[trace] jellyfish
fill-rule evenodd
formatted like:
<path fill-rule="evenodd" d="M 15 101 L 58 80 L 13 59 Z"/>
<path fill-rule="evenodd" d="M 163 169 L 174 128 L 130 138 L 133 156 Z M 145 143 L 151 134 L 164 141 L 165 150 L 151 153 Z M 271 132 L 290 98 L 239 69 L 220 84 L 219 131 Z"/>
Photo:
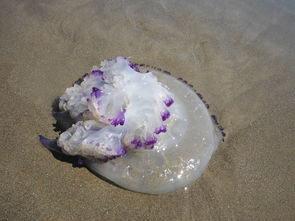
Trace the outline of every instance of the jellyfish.
<path fill-rule="evenodd" d="M 60 119 L 67 124 L 66 130 L 61 133 L 57 140 L 50 140 L 40 135 L 40 142 L 52 151 L 57 151 L 69 156 L 80 156 L 79 160 L 92 172 L 126 189 L 138 192 L 153 194 L 162 194 L 186 187 L 195 181 L 203 172 L 224 134 L 223 129 L 219 124 L 215 116 L 211 116 L 208 111 L 208 104 L 202 100 L 202 96 L 194 91 L 186 81 L 172 77 L 169 72 L 144 65 L 135 65 L 126 57 L 119 56 L 114 59 L 102 61 L 99 67 L 94 65 L 91 72 L 78 81 L 71 87 L 66 89 L 65 93 L 59 98 L 59 112 L 52 113 L 56 119 Z"/>

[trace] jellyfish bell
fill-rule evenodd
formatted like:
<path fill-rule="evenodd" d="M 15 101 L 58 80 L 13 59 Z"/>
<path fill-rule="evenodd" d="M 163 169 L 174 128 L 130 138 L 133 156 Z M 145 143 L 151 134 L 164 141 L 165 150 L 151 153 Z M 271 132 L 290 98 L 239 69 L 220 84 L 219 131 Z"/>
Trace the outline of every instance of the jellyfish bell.
<path fill-rule="evenodd" d="M 102 176 L 127 189 L 134 191 L 152 194 L 160 194 L 170 192 L 187 186 L 195 181 L 203 172 L 220 141 L 221 137 L 204 103 L 194 91 L 189 86 L 173 77 L 161 72 L 155 70 L 154 74 L 162 84 L 167 86 L 173 94 L 174 98 L 174 103 L 171 107 L 171 117 L 167 125 L 167 133 L 160 133 L 159 140 L 152 150 L 142 149 L 136 149 L 128 152 L 122 157 L 110 161 L 104 162 L 97 160 L 86 160 L 87 167 L 92 171 Z"/>
<path fill-rule="evenodd" d="M 152 194 L 162 194 L 186 187 L 193 182 L 201 175 L 218 145 L 222 137 L 216 125 L 208 112 L 206 105 L 198 95 L 186 83 L 171 76 L 167 72 L 155 69 L 149 72 L 145 66 L 138 67 L 122 56 L 115 59 L 102 61 L 101 68 L 95 67 L 90 74 L 85 77 L 81 84 L 77 84 L 67 90 L 60 100 L 59 106 L 62 111 L 68 111 L 76 123 L 66 131 L 62 133 L 57 141 L 57 145 L 65 154 L 83 156 L 85 166 L 95 173 L 128 190 Z"/>

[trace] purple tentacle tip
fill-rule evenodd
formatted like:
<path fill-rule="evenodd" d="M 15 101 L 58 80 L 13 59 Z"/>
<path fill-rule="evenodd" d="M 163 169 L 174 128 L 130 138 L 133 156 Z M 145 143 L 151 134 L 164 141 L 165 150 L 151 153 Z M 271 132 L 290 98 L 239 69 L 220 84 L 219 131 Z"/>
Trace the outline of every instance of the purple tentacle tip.
<path fill-rule="evenodd" d="M 99 88 L 93 87 L 92 90 L 91 96 L 96 96 L 94 97 L 99 98 L 102 94 L 103 93 Z"/>
<path fill-rule="evenodd" d="M 120 125 L 124 125 L 125 121 L 125 117 L 124 113 L 125 115 L 125 110 L 121 110 L 118 114 L 116 118 L 110 119 L 109 120 L 111 124 L 115 126 Z"/>
<path fill-rule="evenodd" d="M 174 100 L 170 97 L 168 98 L 167 98 L 164 102 L 167 107 L 171 106 L 174 102 Z"/>
<path fill-rule="evenodd" d="M 154 131 L 154 133 L 159 134 L 162 132 L 165 132 L 163 133 L 167 132 L 167 129 L 165 125 L 162 125 Z"/>
<path fill-rule="evenodd" d="M 103 81 L 103 78 L 104 72 L 100 70 L 92 70 L 92 72 L 91 72 L 93 75 L 101 77 Z"/>
<path fill-rule="evenodd" d="M 41 135 L 39 135 L 39 140 L 42 145 L 48 149 L 56 152 L 61 153 L 61 149 L 57 144 L 57 140 L 55 139 L 49 139 Z"/>
<path fill-rule="evenodd" d="M 146 147 L 149 149 L 153 149 L 155 144 L 157 143 L 157 138 L 155 137 L 150 137 L 152 138 L 148 138 L 145 142 Z"/>
<path fill-rule="evenodd" d="M 155 137 L 150 137 L 152 138 L 148 138 L 145 142 L 146 147 L 147 146 L 151 146 L 152 144 L 152 146 L 157 142 L 157 138 Z"/>
<path fill-rule="evenodd" d="M 164 121 L 170 117 L 170 112 L 167 110 L 166 110 L 161 114 L 162 120 L 163 121 Z"/>
<path fill-rule="evenodd" d="M 133 144 L 135 148 L 142 147 L 142 143 L 140 139 L 134 138 L 131 142 L 131 144 Z"/>

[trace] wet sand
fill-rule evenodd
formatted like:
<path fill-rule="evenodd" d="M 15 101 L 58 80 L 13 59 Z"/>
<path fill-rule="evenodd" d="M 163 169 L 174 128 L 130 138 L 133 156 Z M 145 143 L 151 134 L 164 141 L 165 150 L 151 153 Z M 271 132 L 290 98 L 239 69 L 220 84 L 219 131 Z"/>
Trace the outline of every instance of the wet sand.
<path fill-rule="evenodd" d="M 295 220 L 294 198 L 295 88 L 295 1 L 214 0 L 198 1 L 187 0 L 177 1 L 160 0 L 156 1 L 133 0 L 111 1 L 71 1 L 1 0 L 0 5 L 0 78 L 1 117 L 0 126 L 1 135 L 0 188 L 0 220 L 7 220 L 288 220 Z M 220 145 L 204 174 L 187 189 L 163 195 L 147 195 L 123 190 L 98 178 L 84 168 L 73 168 L 70 163 L 60 161 L 38 143 L 37 135 L 41 134 L 53 138 L 58 135 L 53 130 L 54 119 L 50 116 L 51 104 L 56 96 L 60 95 L 75 80 L 104 58 L 112 58 L 119 55 L 130 56 L 134 62 L 149 64 L 172 72 L 173 76 L 185 78 L 202 94 L 210 105 L 210 111 L 218 116 L 227 133 L 225 142 Z"/>

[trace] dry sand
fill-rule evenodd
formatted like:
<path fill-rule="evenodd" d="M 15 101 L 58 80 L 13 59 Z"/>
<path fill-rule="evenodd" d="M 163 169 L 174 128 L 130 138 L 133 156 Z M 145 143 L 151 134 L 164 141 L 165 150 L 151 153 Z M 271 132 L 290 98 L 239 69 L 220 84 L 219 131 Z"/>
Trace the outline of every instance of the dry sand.
<path fill-rule="evenodd" d="M 1 102 L 0 197 L 0 220 L 214 220 L 295 220 L 294 186 L 295 100 L 295 3 L 291 0 L 280 1 L 230 0 L 179 1 L 157 0 L 151 1 L 139 0 L 106 1 L 76 0 L 71 1 L 61 0 L 44 1 L 30 0 L 1 0 L 0 5 L 0 59 L 1 81 L 0 94 Z M 170 71 L 177 77 L 181 77 L 193 84 L 211 106 L 210 110 L 218 116 L 227 133 L 226 141 L 220 145 L 203 176 L 186 190 L 182 190 L 164 195 L 146 195 L 123 190 L 98 178 L 85 169 L 74 168 L 68 163 L 57 160 L 38 143 L 37 134 L 54 138 L 57 134 L 53 130 L 54 119 L 50 116 L 51 102 L 79 77 L 104 58 L 112 58 L 118 55 L 130 56 L 134 62 L 150 64 Z"/>

